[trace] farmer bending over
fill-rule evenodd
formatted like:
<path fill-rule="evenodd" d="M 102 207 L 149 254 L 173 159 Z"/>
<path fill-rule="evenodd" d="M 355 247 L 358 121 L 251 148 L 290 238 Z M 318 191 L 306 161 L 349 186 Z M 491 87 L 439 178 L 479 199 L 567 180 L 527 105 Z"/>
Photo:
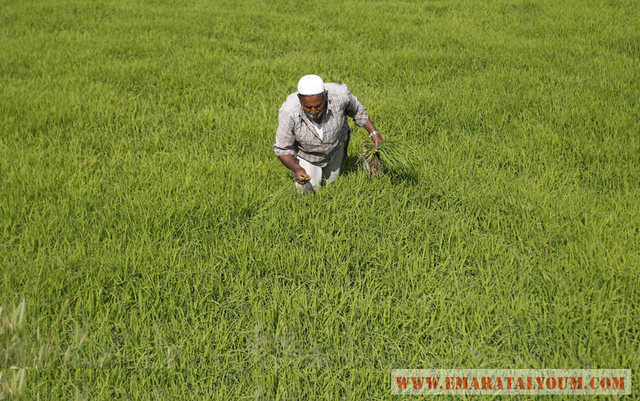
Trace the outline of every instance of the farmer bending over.
<path fill-rule="evenodd" d="M 282 163 L 294 173 L 297 188 L 302 194 L 318 190 L 322 177 L 326 178 L 327 185 L 336 180 L 340 172 L 341 165 L 345 157 L 351 132 L 347 120 L 347 116 L 351 117 L 357 126 L 363 126 L 368 132 L 376 147 L 383 140 L 370 119 L 365 109 L 355 96 L 350 93 L 347 86 L 334 83 L 325 83 L 318 75 L 305 75 L 298 81 L 298 92 L 289 95 L 279 111 L 279 125 L 277 130 L 274 151 Z"/>

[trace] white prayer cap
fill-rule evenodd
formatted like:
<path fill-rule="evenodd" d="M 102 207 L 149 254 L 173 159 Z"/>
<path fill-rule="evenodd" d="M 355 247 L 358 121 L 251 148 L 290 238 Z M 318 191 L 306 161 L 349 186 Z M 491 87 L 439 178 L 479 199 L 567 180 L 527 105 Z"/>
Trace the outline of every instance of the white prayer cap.
<path fill-rule="evenodd" d="M 298 82 L 298 93 L 303 96 L 314 95 L 322 93 L 326 90 L 322 78 L 316 75 L 304 75 Z"/>

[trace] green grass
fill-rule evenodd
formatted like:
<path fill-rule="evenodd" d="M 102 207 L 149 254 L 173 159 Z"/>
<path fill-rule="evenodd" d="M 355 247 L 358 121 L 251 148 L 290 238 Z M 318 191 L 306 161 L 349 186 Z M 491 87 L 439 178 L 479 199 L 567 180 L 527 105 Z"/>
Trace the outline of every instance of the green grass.
<path fill-rule="evenodd" d="M 640 350 L 640 186 L 640 7 L 636 1 L 483 1 L 267 3 L 252 1 L 97 1 L 0 1 L 0 369 L 0 397 L 28 399 L 390 399 L 391 368 L 633 368 L 634 394 L 638 394 Z M 412 181 L 384 177 L 372 181 L 355 165 L 365 130 L 355 129 L 343 177 L 314 196 L 299 197 L 287 172 L 272 153 L 278 109 L 301 75 L 314 72 L 331 82 L 345 83 L 366 107 L 383 137 L 413 144 L 422 159 Z"/>
<path fill-rule="evenodd" d="M 420 167 L 421 162 L 419 153 L 416 150 L 414 146 L 391 139 L 382 141 L 377 148 L 372 141 L 363 141 L 363 152 L 358 156 L 358 161 L 364 170 L 371 177 L 378 177 L 384 174 L 394 177 L 406 179 L 410 179 Z"/>

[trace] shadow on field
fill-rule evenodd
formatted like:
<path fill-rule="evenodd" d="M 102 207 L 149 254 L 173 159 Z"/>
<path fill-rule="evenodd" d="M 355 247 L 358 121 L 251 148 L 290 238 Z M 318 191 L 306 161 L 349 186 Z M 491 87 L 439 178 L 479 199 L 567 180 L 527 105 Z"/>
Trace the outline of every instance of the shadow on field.
<path fill-rule="evenodd" d="M 350 155 L 347 155 L 341 167 L 341 175 L 349 175 L 356 172 L 359 168 L 358 161 L 358 157 Z"/>

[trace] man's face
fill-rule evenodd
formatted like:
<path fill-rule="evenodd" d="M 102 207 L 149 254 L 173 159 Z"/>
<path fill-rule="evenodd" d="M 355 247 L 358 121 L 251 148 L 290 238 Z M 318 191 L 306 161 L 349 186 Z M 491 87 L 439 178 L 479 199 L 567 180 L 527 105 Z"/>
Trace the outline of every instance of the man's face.
<path fill-rule="evenodd" d="M 304 111 L 307 116 L 311 119 L 317 119 L 321 118 L 325 110 L 326 106 L 326 96 L 327 92 L 326 91 L 323 93 L 314 95 L 306 96 L 299 96 L 300 101 Z"/>

